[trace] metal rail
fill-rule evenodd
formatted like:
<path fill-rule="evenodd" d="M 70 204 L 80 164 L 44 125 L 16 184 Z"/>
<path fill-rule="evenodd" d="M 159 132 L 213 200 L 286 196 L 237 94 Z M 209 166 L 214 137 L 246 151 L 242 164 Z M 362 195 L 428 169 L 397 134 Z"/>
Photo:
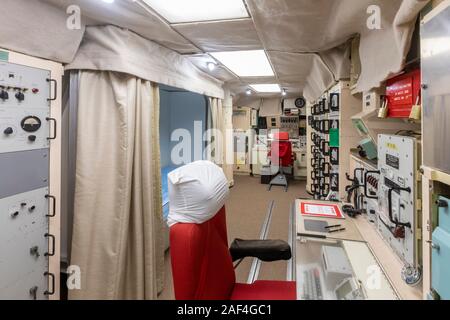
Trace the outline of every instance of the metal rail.
<path fill-rule="evenodd" d="M 286 280 L 289 281 L 296 281 L 296 269 L 295 271 L 296 265 L 295 261 L 296 257 L 296 234 L 295 211 L 295 206 L 291 204 L 290 209 L 289 225 L 288 242 L 291 248 L 292 256 L 290 260 L 288 261 L 287 266 L 287 276 Z"/>
<path fill-rule="evenodd" d="M 260 232 L 260 236 L 259 239 L 262 240 L 266 240 L 268 235 L 270 225 L 275 201 L 273 199 L 269 204 L 268 210 L 264 221 Z M 250 284 L 254 283 L 258 278 L 260 270 L 261 265 L 261 261 L 257 258 L 253 258 L 253 261 L 250 270 L 248 278 L 247 283 Z"/>

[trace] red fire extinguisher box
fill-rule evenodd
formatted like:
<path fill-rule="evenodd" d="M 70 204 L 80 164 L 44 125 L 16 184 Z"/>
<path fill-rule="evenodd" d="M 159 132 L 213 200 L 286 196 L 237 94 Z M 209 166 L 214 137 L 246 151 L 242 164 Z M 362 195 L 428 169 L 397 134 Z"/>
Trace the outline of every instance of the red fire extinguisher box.
<path fill-rule="evenodd" d="M 420 104 L 421 80 L 421 72 L 419 68 L 388 80 L 386 81 L 386 97 L 388 105 L 388 117 L 393 118 L 409 118 L 413 105 Z"/>

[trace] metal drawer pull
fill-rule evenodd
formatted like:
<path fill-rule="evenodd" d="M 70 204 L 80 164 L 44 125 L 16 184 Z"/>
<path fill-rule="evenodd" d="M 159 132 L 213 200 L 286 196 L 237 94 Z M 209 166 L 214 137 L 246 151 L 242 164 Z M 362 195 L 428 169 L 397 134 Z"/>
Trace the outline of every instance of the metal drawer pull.
<path fill-rule="evenodd" d="M 46 217 L 55 217 L 56 213 L 56 198 L 54 196 L 50 195 L 46 195 L 45 198 L 48 199 L 52 199 L 52 210 L 51 214 L 47 214 Z"/>
<path fill-rule="evenodd" d="M 53 295 L 55 292 L 55 276 L 54 274 L 49 272 L 45 272 L 44 275 L 45 276 L 49 276 L 47 277 L 51 278 L 51 282 L 52 286 L 51 285 L 51 290 L 46 290 L 44 293 L 44 295 Z"/>
<path fill-rule="evenodd" d="M 57 81 L 54 79 L 46 79 L 47 82 L 50 82 L 50 86 L 52 82 L 53 84 L 54 82 L 54 92 L 53 97 L 48 98 L 47 101 L 53 101 L 57 99 Z"/>
<path fill-rule="evenodd" d="M 47 138 L 47 140 L 55 140 L 57 137 L 57 120 L 53 118 L 47 117 L 46 120 L 48 121 L 52 121 L 54 123 L 53 128 L 53 136 Z"/>
<path fill-rule="evenodd" d="M 52 242 L 51 249 L 52 247 L 52 251 L 51 253 L 49 249 L 49 252 L 45 253 L 44 256 L 54 256 L 55 254 L 55 248 L 56 250 L 55 245 L 56 247 L 55 241 L 56 243 L 55 238 L 55 236 L 51 234 L 47 233 L 43 236 L 51 239 L 51 244 Z"/>

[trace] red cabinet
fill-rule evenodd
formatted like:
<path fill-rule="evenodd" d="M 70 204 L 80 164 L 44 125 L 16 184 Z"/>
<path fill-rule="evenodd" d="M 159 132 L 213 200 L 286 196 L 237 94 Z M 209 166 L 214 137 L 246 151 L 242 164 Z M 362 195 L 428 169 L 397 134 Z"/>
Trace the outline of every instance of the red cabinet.
<path fill-rule="evenodd" d="M 388 117 L 395 118 L 409 118 L 412 106 L 420 103 L 421 83 L 421 72 L 419 68 L 415 70 L 390 79 L 386 83 L 386 96 L 388 103 Z"/>

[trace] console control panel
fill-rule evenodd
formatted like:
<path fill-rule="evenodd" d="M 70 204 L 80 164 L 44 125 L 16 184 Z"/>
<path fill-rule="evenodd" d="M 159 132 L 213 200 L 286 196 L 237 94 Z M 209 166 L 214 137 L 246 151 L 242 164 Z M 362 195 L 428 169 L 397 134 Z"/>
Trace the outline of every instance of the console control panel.
<path fill-rule="evenodd" d="M 4 62 L 0 62 L 0 148 L 1 152 L 12 152 L 26 150 L 47 148 L 49 145 L 48 139 L 51 135 L 50 132 L 49 109 L 51 97 L 50 88 L 50 72 L 48 71 Z"/>

